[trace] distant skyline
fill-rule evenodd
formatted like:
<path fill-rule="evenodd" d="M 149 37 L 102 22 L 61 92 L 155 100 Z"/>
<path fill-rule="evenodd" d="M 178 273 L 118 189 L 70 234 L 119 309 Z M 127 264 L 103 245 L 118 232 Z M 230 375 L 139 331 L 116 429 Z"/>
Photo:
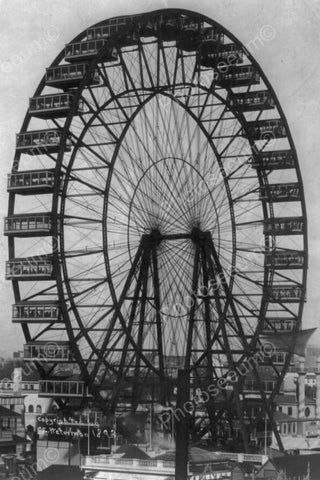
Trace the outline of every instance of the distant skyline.
<path fill-rule="evenodd" d="M 319 102 L 320 72 L 319 54 L 320 36 L 320 2 L 316 0 L 224 0 L 198 0 L 197 4 L 189 0 L 120 0 L 116 1 L 104 0 L 0 0 L 0 24 L 2 44 L 0 55 L 0 137 L 1 159 L 0 192 L 1 205 L 0 240 L 0 356 L 10 356 L 13 351 L 21 350 L 24 342 L 20 326 L 11 323 L 11 307 L 13 300 L 11 283 L 5 281 L 5 262 L 8 256 L 6 239 L 3 235 L 3 218 L 6 214 L 8 198 L 6 190 L 6 175 L 11 170 L 15 146 L 15 134 L 19 131 L 28 106 L 28 100 L 33 94 L 47 67 L 69 41 L 83 30 L 95 23 L 113 16 L 138 13 L 163 8 L 185 8 L 207 15 L 228 29 L 248 48 L 259 63 L 274 89 L 287 118 L 297 151 L 304 185 L 308 217 L 309 253 L 309 270 L 307 288 L 307 301 L 302 322 L 306 328 L 317 327 L 319 322 L 320 300 L 319 286 L 320 282 L 320 157 L 320 106 Z M 311 340 L 312 344 L 320 344 L 320 329 Z M 264 34 L 262 42 L 257 40 Z"/>

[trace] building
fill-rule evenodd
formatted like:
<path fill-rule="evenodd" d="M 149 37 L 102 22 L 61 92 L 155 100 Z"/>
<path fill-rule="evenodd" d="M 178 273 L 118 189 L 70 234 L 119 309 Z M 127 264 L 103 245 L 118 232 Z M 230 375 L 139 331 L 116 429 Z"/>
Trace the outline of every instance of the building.
<path fill-rule="evenodd" d="M 48 411 L 51 407 L 53 402 L 51 398 L 43 398 L 38 395 L 39 389 L 39 379 L 38 374 L 34 368 L 26 367 L 27 368 L 17 367 L 7 363 L 7 367 L 6 376 L 0 380 L 0 453 L 7 453 L 19 455 L 27 453 L 32 454 L 35 447 L 35 433 L 37 416 Z M 10 365 L 14 370 L 10 370 Z"/>
<path fill-rule="evenodd" d="M 52 465 L 41 472 L 39 472 L 37 476 L 37 480 L 55 480 L 59 479 L 74 480 L 83 480 L 83 473 L 79 467 L 73 466 L 68 466 Z"/>
<path fill-rule="evenodd" d="M 0 379 L 0 405 L 3 405 L 18 412 L 24 416 L 24 426 L 32 426 L 35 430 L 37 415 L 48 412 L 54 403 L 52 399 L 39 396 L 39 374 L 35 369 L 28 366 L 26 368 L 20 367 L 14 367 L 13 371 L 9 378 Z"/>
<path fill-rule="evenodd" d="M 300 360 L 298 368 L 287 374 L 284 383 L 283 393 L 275 397 L 276 408 L 275 419 L 278 424 L 280 432 L 285 444 L 288 444 L 287 437 L 300 437 L 304 438 L 311 437 L 318 437 L 320 434 L 320 362 L 318 358 L 316 368 L 311 372 L 307 371 L 304 360 Z M 310 388 L 314 389 L 314 394 L 311 399 L 306 393 L 306 391 L 310 392 Z M 296 444 L 301 444 L 301 441 Z"/>
<path fill-rule="evenodd" d="M 14 453 L 19 455 L 23 453 L 25 445 L 28 442 L 25 438 L 25 431 L 24 426 L 23 415 L 16 412 L 3 406 L 0 406 L 0 454 Z"/>
<path fill-rule="evenodd" d="M 276 466 L 273 460 L 270 459 L 266 462 L 260 467 L 252 478 L 254 478 L 254 480 L 278 480 L 279 478 L 280 469 Z"/>
<path fill-rule="evenodd" d="M 301 430 L 301 423 L 295 418 L 281 411 L 276 411 L 274 414 L 274 419 L 278 425 L 278 429 L 282 437 L 287 436 L 297 436 L 299 433 L 299 427 Z"/>
<path fill-rule="evenodd" d="M 273 459 L 274 463 L 280 472 L 283 472 L 285 480 L 320 480 L 320 454 L 312 454 L 310 455 L 289 455 Z"/>
<path fill-rule="evenodd" d="M 175 451 L 170 451 L 165 453 L 154 458 L 146 458 L 146 453 L 136 448 L 130 451 L 131 446 L 127 446 L 127 450 L 122 448 L 122 454 L 91 456 L 86 456 L 82 458 L 81 468 L 85 473 L 84 479 L 94 478 L 98 480 L 126 480 L 175 480 Z M 188 477 L 189 480 L 209 480 L 214 479 L 245 480 L 250 478 L 259 473 L 258 480 L 270 478 L 264 475 L 272 475 L 278 471 L 273 463 L 269 461 L 268 456 L 260 455 L 239 454 L 224 452 L 210 452 L 196 448 L 191 448 L 189 452 Z M 278 478 L 273 475 L 272 479 Z"/>

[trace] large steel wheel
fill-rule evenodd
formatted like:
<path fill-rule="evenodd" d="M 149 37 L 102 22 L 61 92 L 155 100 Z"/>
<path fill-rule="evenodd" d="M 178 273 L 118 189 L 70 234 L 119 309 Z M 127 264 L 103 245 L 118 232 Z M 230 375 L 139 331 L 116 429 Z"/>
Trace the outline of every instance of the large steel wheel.
<path fill-rule="evenodd" d="M 190 373 L 191 395 L 217 385 L 219 378 L 229 379 L 205 405 L 194 410 L 196 435 L 239 428 L 247 449 L 250 435 L 266 411 L 273 429 L 272 404 L 294 351 L 294 334 L 287 351 L 271 351 L 263 346 L 269 332 L 299 332 L 305 292 L 307 255 L 304 195 L 296 154 L 286 120 L 274 92 L 257 63 L 230 33 L 210 19 L 189 11 L 163 10 L 151 13 L 108 20 L 81 33 L 53 62 L 35 93 L 18 139 L 15 161 L 9 181 L 10 200 L 6 227 L 10 256 L 6 275 L 12 279 L 16 302 L 13 318 L 23 324 L 28 358 L 42 356 L 43 394 L 82 395 L 85 387 L 62 385 L 57 375 L 59 363 L 76 360 L 89 391 L 104 411 L 121 407 L 135 410 L 140 403 L 174 403 L 178 369 L 185 369 Z M 260 360 L 241 375 L 242 364 L 260 351 Z M 238 371 L 237 382 L 230 379 L 230 371 Z"/>

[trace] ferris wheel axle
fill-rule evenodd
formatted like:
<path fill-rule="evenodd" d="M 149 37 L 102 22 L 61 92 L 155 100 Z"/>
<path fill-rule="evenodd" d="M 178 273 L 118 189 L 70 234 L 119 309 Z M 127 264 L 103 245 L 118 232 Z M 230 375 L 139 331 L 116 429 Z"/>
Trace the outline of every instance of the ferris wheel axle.
<path fill-rule="evenodd" d="M 193 241 L 194 243 L 198 243 L 203 240 L 211 238 L 211 233 L 201 231 L 198 227 L 194 227 L 190 233 L 170 234 L 161 234 L 159 230 L 157 229 L 152 230 L 150 234 L 143 235 L 143 241 L 154 244 L 159 244 L 163 240 L 180 240 L 180 239 L 184 240 L 189 239 Z"/>

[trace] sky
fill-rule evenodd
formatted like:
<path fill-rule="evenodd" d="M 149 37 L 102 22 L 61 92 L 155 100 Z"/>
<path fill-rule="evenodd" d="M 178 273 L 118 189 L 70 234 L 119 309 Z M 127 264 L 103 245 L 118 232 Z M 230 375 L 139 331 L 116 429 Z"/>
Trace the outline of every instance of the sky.
<path fill-rule="evenodd" d="M 28 106 L 28 99 L 32 96 L 47 67 L 70 40 L 83 30 L 100 21 L 119 15 L 140 13 L 162 8 L 186 8 L 206 15 L 224 26 L 249 48 L 274 88 L 286 116 L 297 151 L 304 185 L 308 218 L 309 254 L 309 266 L 307 288 L 307 300 L 304 311 L 303 324 L 305 328 L 318 327 L 320 304 L 320 187 L 320 104 L 319 100 L 320 80 L 320 0 L 196 0 L 98 0 L 0 0 L 0 28 L 1 34 L 0 67 L 0 146 L 1 156 L 0 195 L 0 356 L 10 355 L 12 351 L 22 349 L 23 337 L 19 325 L 11 324 L 11 306 L 13 299 L 11 284 L 5 280 L 5 262 L 7 258 L 7 242 L 3 234 L 3 219 L 6 215 L 8 199 L 6 188 L 6 179 L 12 165 L 15 146 L 15 134 L 19 131 Z M 320 328 L 312 338 L 311 343 L 320 345 Z M 258 37 L 263 41 L 255 41 Z"/>

